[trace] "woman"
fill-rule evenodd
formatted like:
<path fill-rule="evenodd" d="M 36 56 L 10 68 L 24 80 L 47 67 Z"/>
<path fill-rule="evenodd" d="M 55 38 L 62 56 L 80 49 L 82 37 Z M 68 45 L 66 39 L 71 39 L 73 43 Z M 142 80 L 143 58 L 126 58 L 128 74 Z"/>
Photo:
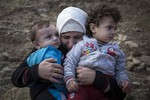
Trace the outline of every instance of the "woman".
<path fill-rule="evenodd" d="M 85 20 L 86 19 L 84 15 L 84 18 L 81 13 L 77 13 L 81 11 L 75 8 L 74 8 L 69 7 L 65 9 L 58 15 L 57 22 L 57 28 L 60 35 L 60 40 L 61 38 L 63 48 L 65 47 L 66 50 L 65 55 L 73 46 L 75 44 L 81 40 L 82 39 L 82 35 L 85 34 L 86 31 L 85 26 L 86 25 Z M 111 100 L 123 100 L 125 96 L 125 92 L 124 94 L 121 89 L 118 86 L 115 79 L 108 77 L 107 77 L 102 73 L 98 71 L 95 71 L 91 69 L 80 66 L 78 66 L 76 71 L 77 75 L 77 80 L 78 78 L 79 85 L 92 85 L 92 84 L 97 88 L 101 90 L 105 90 L 107 88 L 108 84 L 110 88 L 106 94 L 107 97 Z M 74 20 L 73 22 L 72 18 L 73 16 Z M 74 23 L 77 22 L 78 24 Z"/>
<path fill-rule="evenodd" d="M 34 82 L 35 86 L 31 87 L 30 91 L 31 99 L 36 100 L 42 100 L 40 99 L 47 100 L 56 100 L 48 91 L 47 92 L 48 88 L 55 88 L 53 87 L 48 87 L 53 83 L 61 83 L 56 79 L 59 78 L 63 78 L 63 68 L 61 65 L 54 63 L 56 62 L 55 60 L 50 58 L 43 61 L 39 64 L 35 65 L 34 66 L 29 68 L 27 65 L 26 60 L 26 58 L 23 62 L 14 72 L 12 78 L 12 83 L 17 87 L 25 87 Z M 86 19 L 87 17 L 86 13 L 80 9 L 76 8 L 72 10 L 71 11 L 71 12 L 67 10 L 68 11 L 65 11 L 65 9 L 61 12 L 57 19 L 57 28 L 60 35 L 61 43 L 62 43 L 59 49 L 60 50 L 61 50 L 64 55 L 65 56 L 69 50 L 73 47 L 73 45 L 81 40 L 86 31 L 85 30 Z M 117 84 L 114 79 L 108 78 L 100 72 L 90 69 L 82 67 L 78 67 L 76 73 L 77 71 L 77 78 L 79 82 L 80 85 L 89 85 L 93 84 L 96 88 L 103 89 L 108 85 L 110 84 L 110 91 L 105 95 L 109 95 L 107 96 L 115 99 L 112 100 L 123 100 L 119 98 L 117 99 L 114 97 L 112 97 L 116 95 L 113 93 L 117 93 L 121 91 L 119 89 L 117 85 Z M 62 16 L 61 15 L 67 15 L 65 14 L 62 13 L 66 12 L 68 16 L 69 16 L 74 19 L 75 18 L 76 19 L 77 23 L 75 25 L 77 26 L 73 26 L 75 28 L 71 28 L 72 26 L 71 26 L 73 22 L 67 22 L 70 24 L 63 24 L 61 27 L 59 20 L 61 20 Z M 33 52 L 37 49 L 33 48 L 32 52 Z M 64 20 L 69 17 L 65 17 L 64 17 L 63 21 Z M 71 30 L 73 29 L 77 29 L 77 31 L 75 30 Z M 77 21 L 77 20 L 79 17 L 79 21 Z M 79 22 L 81 21 L 82 23 Z M 64 28 L 67 27 L 66 29 Z M 44 94 L 46 95 L 41 95 Z"/>

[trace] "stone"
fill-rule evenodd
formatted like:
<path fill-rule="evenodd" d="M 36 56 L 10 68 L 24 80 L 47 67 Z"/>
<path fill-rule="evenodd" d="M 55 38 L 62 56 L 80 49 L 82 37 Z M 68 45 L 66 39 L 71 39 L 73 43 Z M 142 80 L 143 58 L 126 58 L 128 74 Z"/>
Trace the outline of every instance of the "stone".
<path fill-rule="evenodd" d="M 143 32 L 143 29 L 138 27 L 137 27 L 133 29 L 137 32 Z"/>
<path fill-rule="evenodd" d="M 150 75 L 146 77 L 146 80 L 150 82 Z"/>
<path fill-rule="evenodd" d="M 143 65 L 141 65 L 141 61 L 140 61 L 137 59 L 132 57 L 127 59 L 129 59 L 126 69 L 127 67 L 127 70 L 131 71 L 135 70 L 133 71 L 137 70 L 141 70 L 145 68 L 145 66 Z"/>
<path fill-rule="evenodd" d="M 146 68 L 145 63 L 141 63 L 139 67 L 137 67 L 138 72 L 139 71 L 146 70 Z"/>
<path fill-rule="evenodd" d="M 141 57 L 142 55 L 141 50 L 137 48 L 133 50 L 132 56 L 135 57 Z"/>
<path fill-rule="evenodd" d="M 133 58 L 132 55 L 131 55 L 127 57 L 127 61 L 132 61 Z"/>
<path fill-rule="evenodd" d="M 145 64 L 150 66 L 150 56 L 144 56 L 143 55 L 142 60 Z"/>
<path fill-rule="evenodd" d="M 126 35 L 119 34 L 118 36 L 118 40 L 121 41 L 125 41 L 127 37 Z"/>
<path fill-rule="evenodd" d="M 5 58 L 3 55 L 2 55 L 0 55 L 0 59 L 1 61 L 6 59 Z"/>
<path fill-rule="evenodd" d="M 146 66 L 146 71 L 149 72 L 150 72 L 150 66 Z"/>
<path fill-rule="evenodd" d="M 140 47 L 139 46 L 138 44 L 132 41 L 126 41 L 125 44 L 126 45 L 130 47 L 131 49 L 136 48 Z"/>
<path fill-rule="evenodd" d="M 142 62 L 138 60 L 139 59 L 133 58 L 132 57 L 132 62 L 136 65 L 138 65 Z"/>
<path fill-rule="evenodd" d="M 9 56 L 10 55 L 6 52 L 3 52 L 2 55 L 3 57 L 8 58 Z"/>
<path fill-rule="evenodd" d="M 138 86 L 142 85 L 138 82 L 133 81 L 132 84 Z"/>
<path fill-rule="evenodd" d="M 39 15 L 44 18 L 48 18 L 50 17 L 46 14 L 43 13 Z"/>
<path fill-rule="evenodd" d="M 130 71 L 132 71 L 135 65 L 133 62 L 131 62 L 127 65 L 126 69 Z"/>
<path fill-rule="evenodd" d="M 17 88 L 15 87 L 11 89 L 1 96 L 0 100 L 31 100 L 30 97 L 29 92 L 29 88 Z"/>

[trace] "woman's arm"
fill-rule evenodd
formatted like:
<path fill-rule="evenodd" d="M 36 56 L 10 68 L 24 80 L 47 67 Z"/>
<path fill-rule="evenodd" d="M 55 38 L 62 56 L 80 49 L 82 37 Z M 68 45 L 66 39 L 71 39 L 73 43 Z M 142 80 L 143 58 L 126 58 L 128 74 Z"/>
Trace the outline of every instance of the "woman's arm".
<path fill-rule="evenodd" d="M 28 85 L 33 82 L 38 80 L 39 79 L 37 69 L 38 71 L 38 65 L 34 65 L 34 67 L 29 68 L 27 64 L 26 65 L 26 61 L 24 61 L 24 62 L 19 65 L 19 66 L 14 72 L 12 76 L 12 84 L 16 86 L 17 87 L 23 87 Z"/>
<path fill-rule="evenodd" d="M 96 88 L 100 89 L 104 92 L 108 92 L 110 88 L 109 78 L 101 72 L 100 71 L 96 71 L 95 79 L 94 80 L 93 84 Z"/>
<path fill-rule="evenodd" d="M 24 87 L 35 81 L 37 81 L 39 79 L 38 74 L 38 65 L 34 65 L 33 67 L 29 68 L 26 61 L 27 57 L 24 59 L 24 60 L 14 72 L 12 76 L 12 77 L 11 81 L 12 79 L 12 84 L 17 87 Z M 33 51 L 32 49 L 31 53 L 35 51 L 36 49 L 33 48 Z"/>
<path fill-rule="evenodd" d="M 31 67 L 28 67 L 27 62 L 26 64 L 26 59 L 24 60 L 14 72 L 12 76 L 12 84 L 17 87 L 23 87 L 27 86 L 31 83 L 33 82 L 40 81 L 42 79 L 44 79 L 52 82 L 59 83 L 61 82 L 55 79 L 58 78 L 63 78 L 63 67 L 60 65 L 55 63 L 56 61 L 54 59 L 50 58 L 51 59 L 47 59 L 43 61 L 39 64 L 35 65 Z"/>

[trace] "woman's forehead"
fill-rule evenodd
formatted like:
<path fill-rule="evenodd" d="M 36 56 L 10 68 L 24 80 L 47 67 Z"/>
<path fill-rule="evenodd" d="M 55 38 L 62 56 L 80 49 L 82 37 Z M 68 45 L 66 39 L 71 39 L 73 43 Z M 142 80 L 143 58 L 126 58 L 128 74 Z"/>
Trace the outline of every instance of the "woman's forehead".
<path fill-rule="evenodd" d="M 83 33 L 79 32 L 69 32 L 61 34 L 61 36 L 68 36 L 72 37 L 80 35 L 83 35 Z"/>

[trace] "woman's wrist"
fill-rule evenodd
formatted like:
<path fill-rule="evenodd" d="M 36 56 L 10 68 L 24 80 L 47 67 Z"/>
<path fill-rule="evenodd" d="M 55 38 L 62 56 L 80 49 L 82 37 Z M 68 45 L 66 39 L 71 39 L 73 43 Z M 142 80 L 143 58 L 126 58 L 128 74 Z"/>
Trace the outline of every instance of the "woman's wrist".
<path fill-rule="evenodd" d="M 40 78 L 38 74 L 38 70 L 39 64 L 34 65 L 33 67 L 29 68 L 29 74 L 28 72 L 29 77 L 29 81 L 30 81 L 34 82 L 39 80 L 39 78 Z"/>
<path fill-rule="evenodd" d="M 106 91 L 105 90 L 108 86 L 109 85 L 109 81 L 107 77 L 101 72 L 99 71 L 95 71 L 96 74 L 95 77 L 93 84 L 95 87 L 101 89 L 102 91 Z"/>

